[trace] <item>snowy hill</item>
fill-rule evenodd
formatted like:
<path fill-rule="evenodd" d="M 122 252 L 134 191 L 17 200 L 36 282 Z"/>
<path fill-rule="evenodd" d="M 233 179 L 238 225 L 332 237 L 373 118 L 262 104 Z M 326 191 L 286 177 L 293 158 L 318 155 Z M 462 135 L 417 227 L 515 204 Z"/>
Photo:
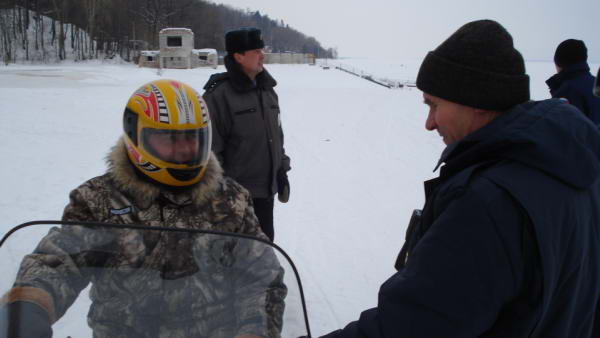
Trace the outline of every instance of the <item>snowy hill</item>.
<path fill-rule="evenodd" d="M 72 24 L 59 22 L 48 17 L 18 6 L 10 9 L 0 9 L 0 57 L 4 63 L 55 63 L 61 60 L 84 60 L 90 58 L 90 45 L 96 47 L 96 42 L 91 40 L 86 32 Z M 64 49 L 61 53 L 60 42 L 61 25 L 64 36 Z M 24 30 L 21 24 L 26 21 L 30 23 Z"/>
<path fill-rule="evenodd" d="M 292 157 L 290 177 L 292 192 L 289 204 L 275 204 L 275 241 L 288 252 L 299 269 L 308 301 L 308 312 L 313 332 L 316 336 L 341 327 L 358 317 L 361 311 L 376 304 L 379 285 L 394 272 L 393 264 L 404 241 L 404 232 L 412 210 L 421 207 L 424 200 L 421 182 L 436 175 L 432 171 L 444 146 L 437 134 L 423 129 L 427 112 L 420 91 L 412 89 L 391 90 L 334 69 L 325 71 L 318 67 L 305 65 L 269 65 L 268 69 L 277 80 L 287 153 Z M 59 219 L 68 200 L 68 193 L 84 181 L 105 172 L 104 157 L 120 135 L 122 112 L 129 95 L 142 84 L 158 77 L 156 71 L 129 65 L 114 65 L 93 62 L 50 66 L 12 65 L 0 69 L 0 110 L 5 120 L 0 126 L 0 156 L 5 162 L 0 171 L 3 182 L 0 197 L 0 234 L 17 224 L 34 219 Z M 221 65 L 219 69 L 165 70 L 161 77 L 184 81 L 200 91 L 211 74 L 224 70 Z M 548 98 L 544 80 L 554 72 L 552 63 L 527 63 L 531 78 L 533 99 Z"/>

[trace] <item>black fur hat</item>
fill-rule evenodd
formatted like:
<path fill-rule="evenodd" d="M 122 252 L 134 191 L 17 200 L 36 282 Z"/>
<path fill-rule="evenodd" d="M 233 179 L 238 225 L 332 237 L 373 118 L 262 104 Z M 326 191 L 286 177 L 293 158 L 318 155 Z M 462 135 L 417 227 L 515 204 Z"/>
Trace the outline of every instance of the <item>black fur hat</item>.
<path fill-rule="evenodd" d="M 558 45 L 554 56 L 554 60 L 555 64 L 562 68 L 578 63 L 587 61 L 587 49 L 583 41 L 573 39 L 569 39 L 562 42 Z"/>
<path fill-rule="evenodd" d="M 234 30 L 227 32 L 225 36 L 225 40 L 226 50 L 228 54 L 241 53 L 250 50 L 264 48 L 264 42 L 261 35 L 261 30 L 254 28 L 241 28 L 243 29 Z"/>
<path fill-rule="evenodd" d="M 507 110 L 515 105 L 528 101 L 530 97 L 529 84 L 529 77 L 525 72 L 525 66 L 523 57 L 514 47 L 512 37 L 503 26 L 493 20 L 480 20 L 465 24 L 434 50 L 428 53 L 421 65 L 417 78 L 417 87 L 424 92 L 453 102 L 476 108 L 499 111 Z"/>

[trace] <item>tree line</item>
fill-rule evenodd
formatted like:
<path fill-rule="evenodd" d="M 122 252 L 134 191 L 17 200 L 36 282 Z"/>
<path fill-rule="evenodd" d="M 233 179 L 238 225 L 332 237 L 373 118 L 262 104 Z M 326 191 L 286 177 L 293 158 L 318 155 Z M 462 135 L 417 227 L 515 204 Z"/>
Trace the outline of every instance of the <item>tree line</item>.
<path fill-rule="evenodd" d="M 257 27 L 262 30 L 265 43 L 274 52 L 286 52 L 311 53 L 320 58 L 335 57 L 336 49 L 326 49 L 313 37 L 309 37 L 279 20 L 275 20 L 257 11 L 241 10 L 204 0 L 0 0 L 0 51 L 5 62 L 14 62 L 20 57 L 26 61 L 45 61 L 51 59 L 64 60 L 71 56 L 78 60 L 91 59 L 118 55 L 129 62 L 139 50 L 158 50 L 158 32 L 165 27 L 189 28 L 194 31 L 195 48 L 213 48 L 224 52 L 224 36 L 226 31 L 242 27 Z"/>

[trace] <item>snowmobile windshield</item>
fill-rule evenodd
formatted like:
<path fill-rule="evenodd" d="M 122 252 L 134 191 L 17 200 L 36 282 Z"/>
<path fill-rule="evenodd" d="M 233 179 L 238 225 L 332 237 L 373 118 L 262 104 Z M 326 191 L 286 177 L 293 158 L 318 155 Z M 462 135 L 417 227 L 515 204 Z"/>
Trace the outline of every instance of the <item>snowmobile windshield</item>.
<path fill-rule="evenodd" d="M 17 226 L 0 240 L 0 293 L 8 299 L 18 299 L 38 304 L 41 295 L 51 295 L 55 305 L 41 306 L 39 311 L 46 312 L 52 323 L 53 337 L 207 337 L 212 338 L 255 337 L 285 338 L 310 337 L 304 299 L 297 270 L 283 250 L 267 240 L 243 234 L 196 229 L 202 224 L 164 223 L 164 227 L 124 224 L 107 224 L 88 222 L 39 221 Z M 0 312 L 0 337 L 33 337 L 27 329 L 34 323 L 44 324 L 24 306 L 11 306 Z M 130 207 L 112 209 L 113 215 L 126 215 L 130 220 L 137 211 Z M 8 334 L 19 331 L 18 335 Z"/>
<path fill-rule="evenodd" d="M 210 150 L 210 132 L 209 127 L 185 130 L 177 130 L 146 128 L 142 129 L 141 137 L 144 149 L 152 155 L 162 161 L 174 164 L 186 164 L 192 166 L 196 166 L 207 162 Z"/>

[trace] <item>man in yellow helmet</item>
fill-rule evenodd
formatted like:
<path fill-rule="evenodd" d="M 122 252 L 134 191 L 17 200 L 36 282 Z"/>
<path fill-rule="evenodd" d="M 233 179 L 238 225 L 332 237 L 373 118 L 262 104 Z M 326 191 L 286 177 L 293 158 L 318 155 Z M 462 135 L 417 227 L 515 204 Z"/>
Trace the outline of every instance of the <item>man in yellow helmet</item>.
<path fill-rule="evenodd" d="M 85 287 L 91 282 L 90 297 L 92 301 L 88 322 L 96 337 L 280 337 L 286 288 L 282 281 L 282 270 L 269 246 L 248 246 L 237 260 L 251 262 L 251 272 L 227 268 L 231 264 L 231 259 L 204 265 L 199 263 L 198 252 L 205 252 L 198 246 L 211 246 L 210 251 L 227 257 L 236 249 L 206 241 L 200 242 L 194 236 L 173 232 L 144 233 L 128 228 L 98 232 L 82 226 L 63 227 L 50 230 L 33 253 L 24 258 L 14 286 L 5 297 L 12 327 L 11 337 L 51 337 L 51 325 L 61 317 Z M 189 86 L 175 80 L 157 80 L 140 87 L 129 99 L 123 115 L 124 134 L 108 155 L 108 173 L 87 181 L 70 193 L 70 202 L 64 210 L 63 220 L 142 225 L 152 227 L 183 228 L 239 233 L 269 240 L 261 230 L 253 210 L 249 192 L 231 179 L 223 176 L 223 170 L 211 150 L 211 131 L 209 114 L 202 98 Z M 260 291 L 239 292 L 228 290 L 244 279 L 243 289 Z M 80 254 L 64 259 L 73 247 L 79 248 Z M 268 287 L 255 288 L 247 283 L 256 283 Z M 101 239 L 107 233 L 109 240 Z"/>

